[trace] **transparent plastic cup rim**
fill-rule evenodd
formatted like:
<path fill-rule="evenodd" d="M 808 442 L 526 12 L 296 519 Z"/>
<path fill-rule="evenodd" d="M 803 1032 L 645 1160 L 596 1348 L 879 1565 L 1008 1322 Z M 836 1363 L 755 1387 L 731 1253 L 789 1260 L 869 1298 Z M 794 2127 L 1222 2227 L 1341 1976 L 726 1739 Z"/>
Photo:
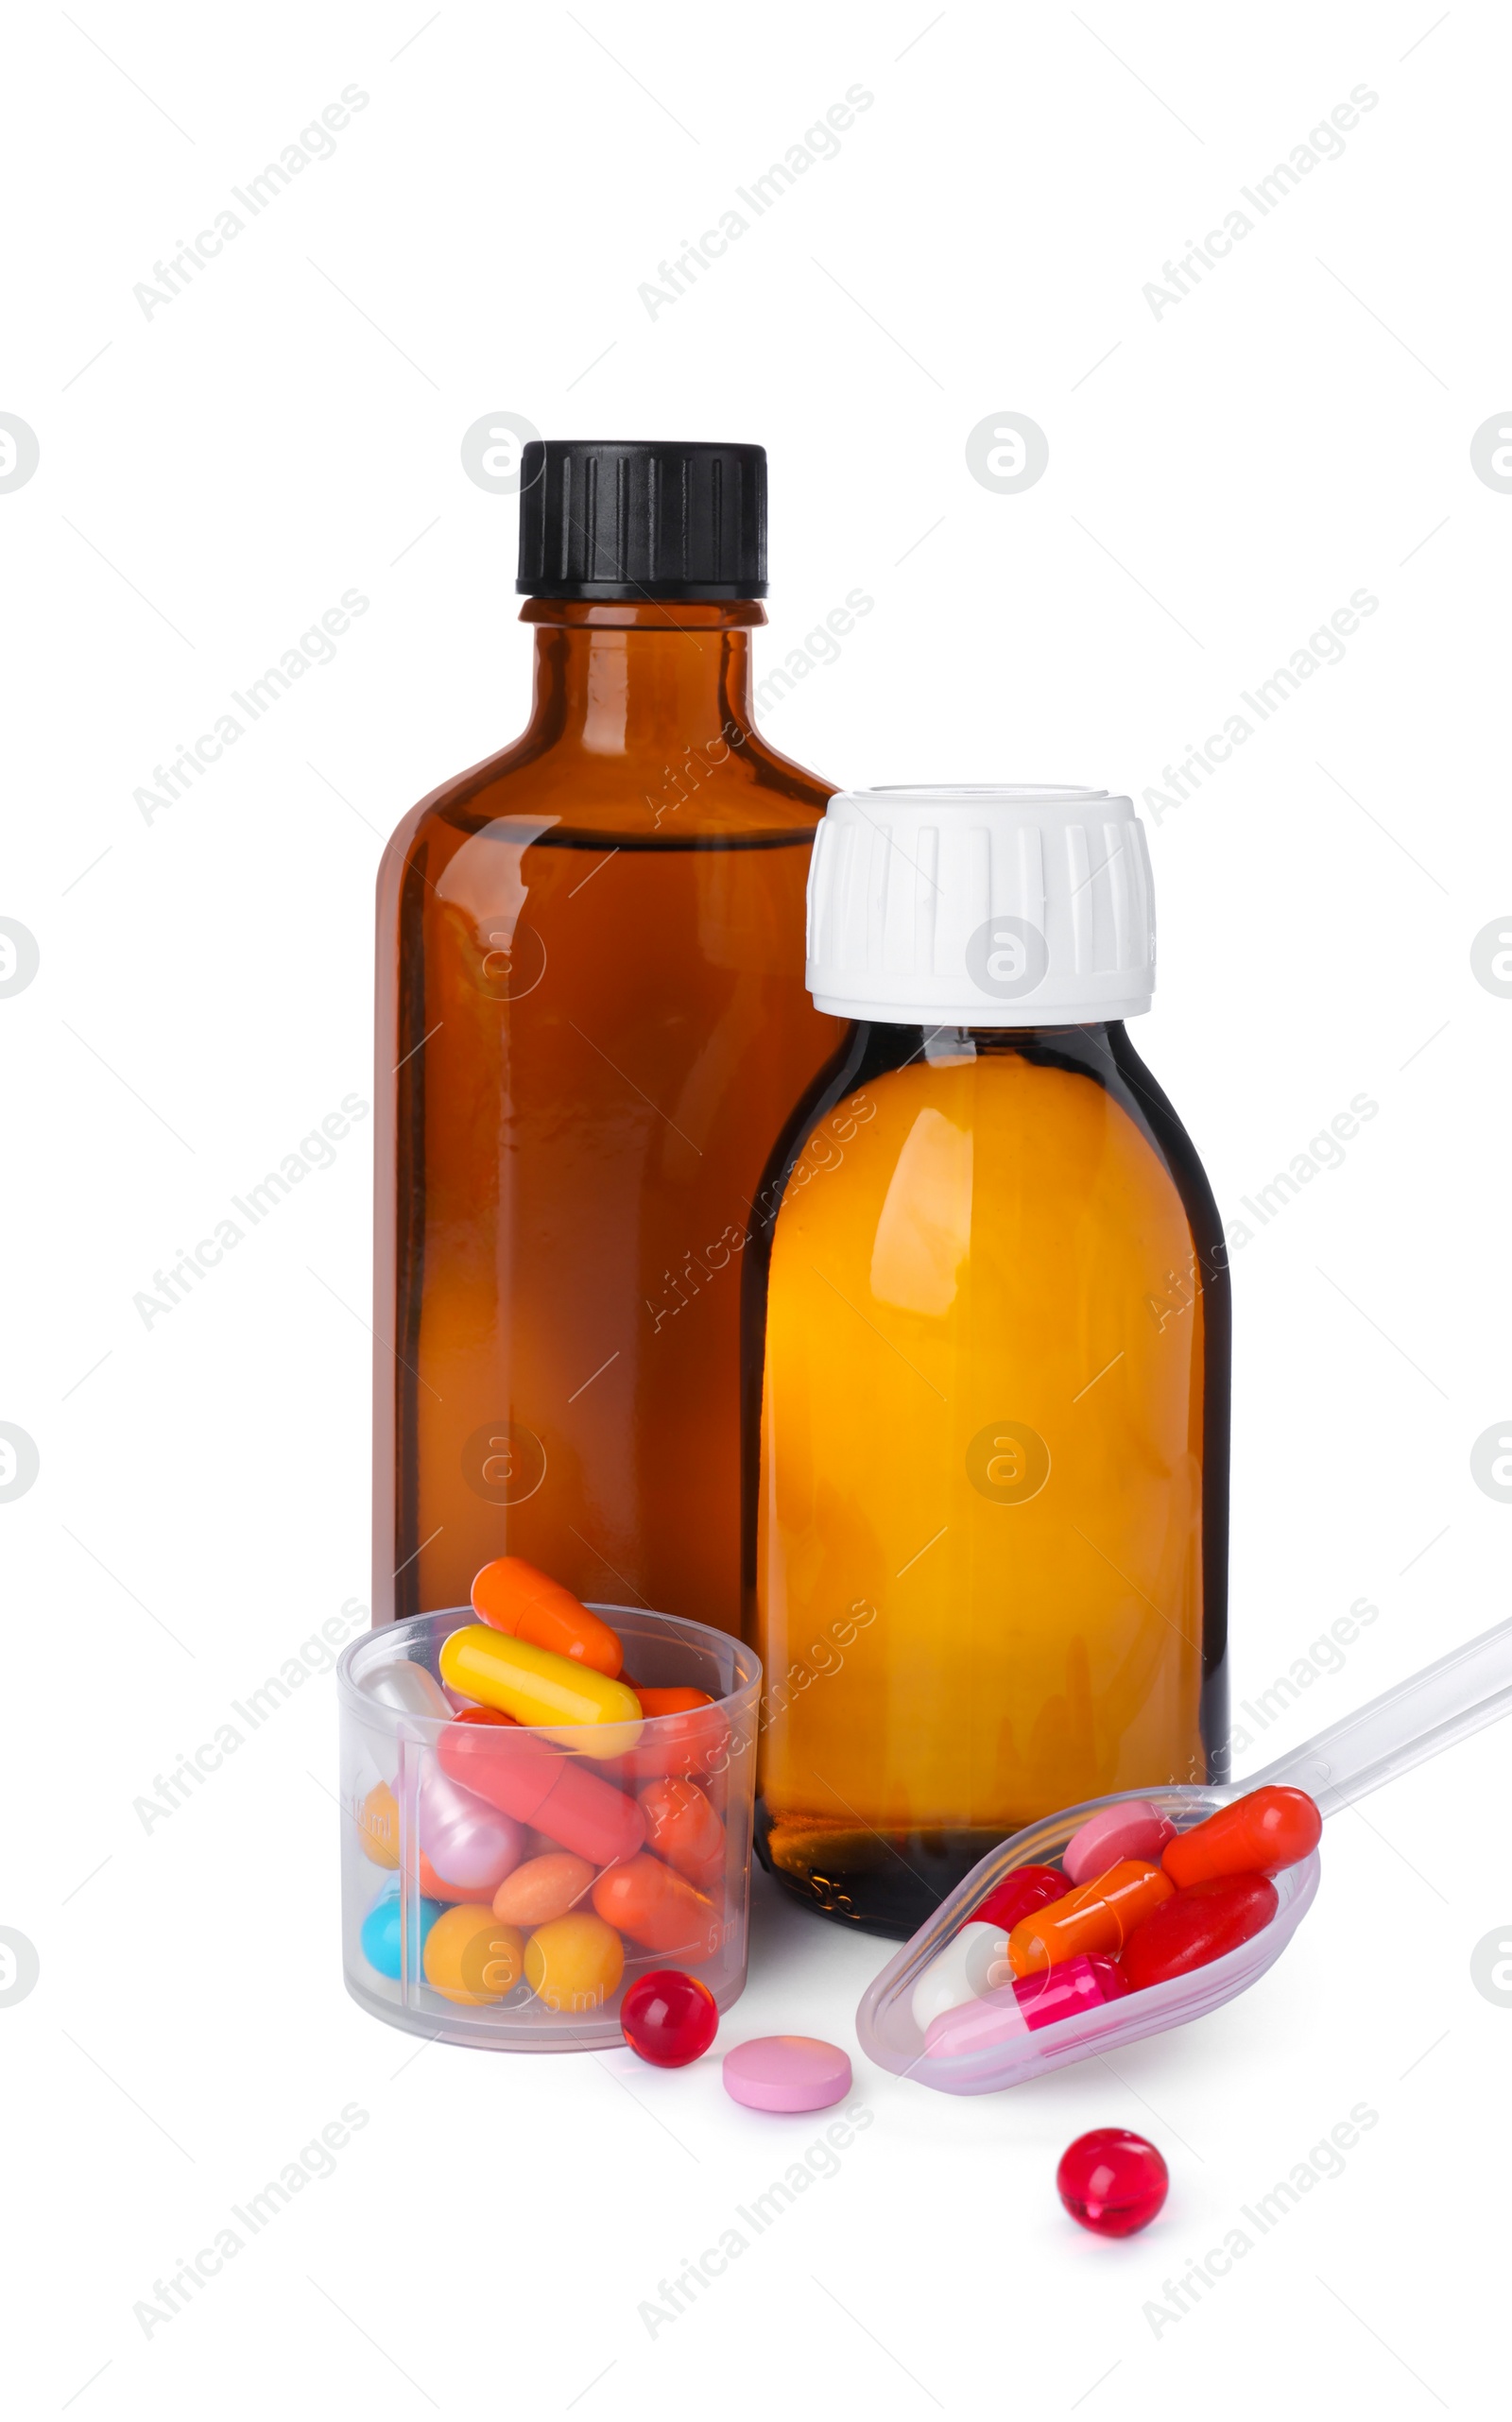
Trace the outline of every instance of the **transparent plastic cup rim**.
<path fill-rule="evenodd" d="M 426 1627 L 445 1624 L 437 1640 L 478 1620 L 471 1605 L 433 1610 L 369 1629 L 341 1649 L 335 1670 L 339 1702 L 355 1717 L 370 1726 L 375 1721 L 410 1740 L 432 1742 L 448 1721 L 457 1721 L 461 1708 L 449 1719 L 428 1717 L 388 1708 L 364 1689 L 356 1677 L 359 1665 L 375 1671 L 392 1664 L 420 1661 L 405 1654 L 403 1643 L 423 1638 Z M 710 1625 L 651 1610 L 584 1601 L 590 1609 L 618 1632 L 621 1623 L 650 1623 L 662 1640 L 692 1634 L 688 1644 L 711 1654 L 717 1644 L 732 1654 L 740 1678 L 723 1696 L 711 1693 L 711 1706 L 644 1718 L 638 1740 L 651 1745 L 701 1719 L 722 1714 L 733 1725 L 755 1693 L 759 1694 L 763 1675 L 761 1660 L 745 1642 Z M 593 1742 L 603 1726 L 550 1725 L 552 1743 L 573 1754 L 593 1755 Z M 544 1731 L 549 1727 L 522 1726 L 522 1731 Z M 647 1688 L 702 1686 L 646 1684 Z M 738 1741 L 730 1744 L 737 1752 L 746 1744 Z"/>

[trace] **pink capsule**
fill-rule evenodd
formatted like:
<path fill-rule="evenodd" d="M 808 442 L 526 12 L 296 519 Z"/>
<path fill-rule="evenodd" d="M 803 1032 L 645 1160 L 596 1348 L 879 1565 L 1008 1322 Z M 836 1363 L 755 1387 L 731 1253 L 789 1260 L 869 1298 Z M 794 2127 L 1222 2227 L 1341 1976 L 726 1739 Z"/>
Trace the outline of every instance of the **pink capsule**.
<path fill-rule="evenodd" d="M 1110 1997 L 1098 1971 L 1112 1967 L 1112 1963 L 1082 1953 L 1051 1968 L 1030 1974 L 1017 1980 L 1012 1989 L 1029 2029 L 1038 2030 L 1082 2011 L 1101 2006 Z"/>
<path fill-rule="evenodd" d="M 1073 1884 L 1087 1882 L 1119 1863 L 1131 1859 L 1159 1864 L 1164 1845 L 1175 1837 L 1176 1826 L 1147 1800 L 1132 1800 L 1098 1811 L 1073 1835 L 1062 1855 L 1062 1869 Z"/>
<path fill-rule="evenodd" d="M 1065 2018 L 1101 2006 L 1127 1990 L 1111 1961 L 1082 1954 L 1048 1969 L 1017 1980 L 1009 1986 L 997 1986 L 978 1999 L 945 2012 L 931 2022 L 925 2033 L 926 2058 L 958 2057 L 1049 2026 Z"/>
<path fill-rule="evenodd" d="M 468 1888 L 496 1887 L 520 1864 L 525 1836 L 522 1826 L 450 1778 L 427 1758 L 419 1791 L 419 1846 L 435 1872 L 455 1885 Z"/>
<path fill-rule="evenodd" d="M 925 2032 L 925 2057 L 931 2059 L 951 2058 L 983 2051 L 1028 2033 L 1028 2023 L 1011 1987 L 951 2009 L 933 2019 Z"/>

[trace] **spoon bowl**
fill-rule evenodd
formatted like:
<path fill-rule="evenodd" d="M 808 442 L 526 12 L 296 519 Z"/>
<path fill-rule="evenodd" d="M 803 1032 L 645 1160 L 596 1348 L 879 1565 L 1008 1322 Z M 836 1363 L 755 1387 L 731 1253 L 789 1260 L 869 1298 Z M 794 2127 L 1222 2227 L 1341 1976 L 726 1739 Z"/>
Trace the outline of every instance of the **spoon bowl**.
<path fill-rule="evenodd" d="M 875 1979 L 858 2007 L 857 2031 L 864 2051 L 883 2068 L 958 2096 L 992 2092 L 1207 2015 L 1258 1981 L 1282 1953 L 1315 1896 L 1321 1872 L 1318 1852 L 1273 1877 L 1279 1905 L 1272 1922 L 1234 1950 L 1189 1974 L 965 2054 L 929 2058 L 910 2005 L 919 1975 L 1005 1875 L 1023 1864 L 1055 1864 L 1074 1832 L 1097 1811 L 1135 1800 L 1153 1805 L 1183 1831 L 1243 1795 L 1239 1786 L 1168 1786 L 1098 1798 L 1035 1822 L 988 1853 Z"/>
<path fill-rule="evenodd" d="M 1288 1786 L 1307 1792 L 1326 1817 L 1512 1709 L 1512 1622 L 1504 1620 L 1239 1784 L 1166 1785 L 1106 1795 L 1035 1821 L 986 1855 L 876 1978 L 858 2007 L 857 2029 L 863 2050 L 883 2068 L 955 2095 L 994 2091 L 1197 2018 L 1251 1986 L 1280 1958 L 1316 1894 L 1320 1871 L 1318 1852 L 1273 1876 L 1279 1906 L 1268 1926 L 1221 1958 L 1164 1983 L 964 2053 L 930 2058 L 911 2008 L 914 1987 L 925 1968 L 1011 1869 L 1057 1862 L 1072 1837 L 1096 1812 L 1134 1800 L 1154 1804 L 1182 1831 L 1263 1785 Z"/>

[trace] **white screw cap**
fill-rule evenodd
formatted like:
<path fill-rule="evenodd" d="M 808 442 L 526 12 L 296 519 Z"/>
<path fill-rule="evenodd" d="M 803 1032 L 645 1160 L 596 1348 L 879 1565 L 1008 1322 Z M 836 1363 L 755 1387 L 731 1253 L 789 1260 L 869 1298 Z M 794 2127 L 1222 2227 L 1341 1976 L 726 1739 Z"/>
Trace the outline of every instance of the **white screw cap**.
<path fill-rule="evenodd" d="M 838 1016 L 892 1023 L 1009 1028 L 1120 1020 L 1149 1010 L 1156 975 L 1153 885 L 1144 833 L 1129 799 L 1074 786 L 903 786 L 840 793 L 832 799 L 816 834 L 809 879 L 806 983 L 818 1008 Z"/>

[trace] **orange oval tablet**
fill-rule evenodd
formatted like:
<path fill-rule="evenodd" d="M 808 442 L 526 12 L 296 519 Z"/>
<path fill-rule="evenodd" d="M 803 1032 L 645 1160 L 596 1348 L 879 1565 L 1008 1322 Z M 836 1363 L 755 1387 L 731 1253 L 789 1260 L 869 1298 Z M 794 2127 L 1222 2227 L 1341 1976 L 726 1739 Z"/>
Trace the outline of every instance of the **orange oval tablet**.
<path fill-rule="evenodd" d="M 503 1880 L 491 1897 L 495 1916 L 507 1923 L 524 1927 L 538 1927 L 562 1916 L 587 1895 L 596 1871 L 587 1860 L 558 1849 L 526 1860 Z"/>
<path fill-rule="evenodd" d="M 462 1903 L 445 1909 L 431 1928 L 423 1951 L 424 1974 L 431 1986 L 449 2000 L 469 2007 L 501 2001 L 521 1979 L 525 1949 L 520 1930 L 496 1920 L 491 1910 Z"/>
<path fill-rule="evenodd" d="M 472 1607 L 481 1622 L 590 1666 L 612 1679 L 620 1675 L 624 1654 L 618 1636 L 570 1591 L 520 1556 L 507 1555 L 491 1560 L 478 1573 L 472 1586 Z"/>
<path fill-rule="evenodd" d="M 722 1872 L 727 1852 L 724 1827 L 703 1790 L 692 1779 L 668 1778 L 653 1781 L 639 1791 L 639 1803 L 645 1819 L 647 1847 L 696 1885 L 709 1888 Z"/>
<path fill-rule="evenodd" d="M 624 1971 L 624 1948 L 615 1929 L 591 1911 L 576 1911 L 541 1925 L 531 1935 L 524 1949 L 524 1974 L 539 2000 L 551 2010 L 569 2013 L 597 2010 L 616 1991 Z"/>
<path fill-rule="evenodd" d="M 380 1781 L 366 1796 L 358 1821 L 361 1844 L 365 1856 L 379 1866 L 396 1869 L 399 1864 L 399 1824 L 397 1803 L 389 1785 Z"/>
<path fill-rule="evenodd" d="M 722 1922 L 713 1902 L 659 1860 L 642 1852 L 620 1864 L 605 1869 L 593 1887 L 593 1908 L 603 1919 L 647 1949 L 663 1953 L 678 1953 L 695 1962 L 708 1958 L 720 1948 Z"/>

